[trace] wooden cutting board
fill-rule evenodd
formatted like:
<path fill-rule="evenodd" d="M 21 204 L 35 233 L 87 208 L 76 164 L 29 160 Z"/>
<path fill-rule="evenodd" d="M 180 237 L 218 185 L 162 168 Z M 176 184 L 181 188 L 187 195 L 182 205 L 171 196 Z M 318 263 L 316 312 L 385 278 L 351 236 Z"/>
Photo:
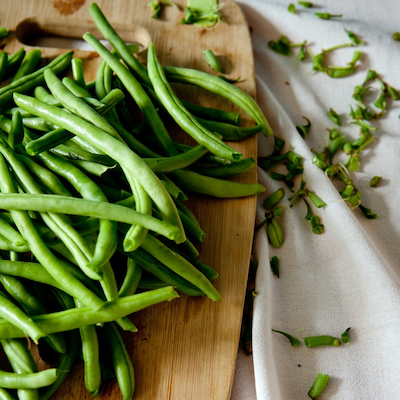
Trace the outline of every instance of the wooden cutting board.
<path fill-rule="evenodd" d="M 136 385 L 135 399 L 139 400 L 226 400 L 230 398 L 238 348 L 247 276 L 253 236 L 256 196 L 239 199 L 216 199 L 188 193 L 190 207 L 198 218 L 206 234 L 206 242 L 200 246 L 200 260 L 218 270 L 220 277 L 214 282 L 224 300 L 214 303 L 207 298 L 192 298 L 182 295 L 179 299 L 157 305 L 131 316 L 132 320 L 139 329 L 138 333 L 123 333 L 135 367 Z M 249 28 L 239 7 L 234 1 L 225 0 L 222 10 L 223 22 L 213 29 L 204 29 L 179 23 L 183 16 L 184 0 L 177 1 L 183 8 L 165 7 L 158 20 L 150 18 L 152 11 L 147 5 L 148 0 L 98 0 L 98 4 L 108 19 L 125 41 L 139 43 L 144 47 L 139 57 L 142 62 L 146 62 L 146 48 L 150 40 L 154 42 L 161 62 L 165 65 L 191 67 L 215 74 L 204 61 L 202 51 L 209 48 L 220 57 L 229 77 L 234 78 L 240 77 L 239 87 L 255 97 L 255 85 L 253 59 Z M 99 37 L 88 11 L 91 1 L 79 0 L 2 0 L 0 10 L 0 26 L 5 26 L 12 34 L 0 42 L 8 52 L 13 52 L 23 44 L 26 49 L 36 46 L 41 47 L 43 56 L 52 58 L 67 48 L 81 46 L 80 38 L 84 32 L 90 31 Z M 82 365 L 78 365 L 53 399 L 91 399 L 84 386 Z M 236 107 L 219 97 L 194 88 L 175 86 L 180 95 L 193 102 L 232 111 L 239 111 Z M 83 59 L 87 81 L 94 79 L 100 58 L 91 50 L 77 50 L 74 55 Z M 243 153 L 243 157 L 256 157 L 256 137 L 230 144 Z M 121 399 L 117 382 L 104 383 L 99 399 Z M 242 182 L 257 182 L 256 169 L 234 178 Z M 246 115 L 242 115 L 242 125 L 252 125 Z"/>

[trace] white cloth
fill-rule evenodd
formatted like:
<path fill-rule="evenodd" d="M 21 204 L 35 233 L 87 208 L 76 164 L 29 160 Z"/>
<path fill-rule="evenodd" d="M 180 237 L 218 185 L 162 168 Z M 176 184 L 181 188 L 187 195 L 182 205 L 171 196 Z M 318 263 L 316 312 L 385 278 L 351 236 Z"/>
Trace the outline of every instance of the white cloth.
<path fill-rule="evenodd" d="M 339 129 L 346 137 L 356 139 L 359 134 L 359 126 L 350 123 L 350 105 L 356 105 L 352 95 L 355 86 L 362 84 L 369 69 L 375 70 L 383 81 L 400 90 L 400 42 L 393 41 L 392 34 L 399 30 L 400 1 L 396 0 L 319 1 L 310 10 L 295 3 L 296 15 L 287 10 L 288 0 L 243 0 L 239 2 L 251 29 L 256 71 L 258 100 L 276 135 L 286 140 L 286 151 L 290 147 L 304 158 L 304 179 L 309 189 L 315 191 L 328 205 L 322 209 L 314 210 L 321 218 L 325 231 L 320 235 L 313 234 L 305 217 L 305 206 L 301 201 L 289 210 L 289 191 L 280 182 L 272 180 L 267 172 L 259 169 L 259 181 L 266 186 L 267 192 L 258 197 L 257 223 L 264 218 L 263 199 L 279 187 L 285 188 L 286 195 L 283 203 L 288 209 L 279 220 L 284 232 L 284 245 L 277 250 L 269 246 L 265 230 L 261 229 L 255 236 L 254 257 L 259 262 L 256 280 L 257 296 L 254 303 L 253 338 L 253 357 L 239 351 L 231 400 L 299 400 L 308 398 L 307 393 L 318 373 L 328 374 L 331 378 L 320 399 L 400 400 L 400 159 L 400 101 L 388 101 L 387 111 L 382 118 L 371 122 L 377 128 L 375 141 L 361 152 L 360 171 L 351 172 L 355 185 L 362 192 L 362 203 L 380 215 L 374 220 L 367 220 L 358 209 L 352 211 L 341 198 L 333 182 L 311 162 L 313 148 L 321 152 L 326 143 L 327 131 L 335 126 L 326 114 L 331 108 L 341 115 L 342 125 Z M 351 60 L 354 49 L 363 52 L 356 74 L 336 80 L 320 72 L 313 72 L 310 58 L 302 62 L 296 59 L 298 48 L 293 49 L 293 55 L 288 57 L 272 52 L 267 43 L 285 34 L 293 44 L 307 40 L 307 45 L 317 55 L 321 50 L 350 41 L 344 29 L 354 32 L 364 41 L 360 46 L 336 50 L 329 55 L 329 64 L 344 65 Z M 350 326 L 350 343 L 334 347 L 307 348 L 303 343 L 293 348 L 285 337 L 270 330 L 274 328 L 287 332 L 298 338 L 326 334 L 338 337 Z M 259 156 L 270 155 L 272 140 L 259 136 Z M 294 126 L 305 124 L 304 115 L 311 121 L 311 130 L 304 141 Z M 279 255 L 281 275 L 278 280 L 271 271 L 270 260 L 273 255 Z M 318 18 L 313 13 L 323 11 L 344 16 L 326 21 Z M 383 177 L 378 188 L 371 188 L 368 183 L 375 174 Z M 370 89 L 369 100 L 377 98 L 380 92 L 377 86 Z"/>

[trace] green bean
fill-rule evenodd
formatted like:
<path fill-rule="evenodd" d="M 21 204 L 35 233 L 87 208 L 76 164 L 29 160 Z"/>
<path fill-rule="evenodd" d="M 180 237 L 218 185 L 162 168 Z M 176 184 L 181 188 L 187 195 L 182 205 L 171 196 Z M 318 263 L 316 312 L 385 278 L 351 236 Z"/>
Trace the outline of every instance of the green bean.
<path fill-rule="evenodd" d="M 11 128 L 10 132 L 8 136 L 8 143 L 11 148 L 14 149 L 16 145 L 18 145 L 22 143 L 22 139 L 24 135 L 23 121 L 22 118 L 21 114 L 17 111 L 12 116 Z"/>
<path fill-rule="evenodd" d="M 37 389 L 46 386 L 51 385 L 57 378 L 57 369 L 53 368 L 48 369 L 33 373 L 29 373 L 19 374 L 0 370 L 0 386 L 7 389 Z"/>
<path fill-rule="evenodd" d="M 174 203 L 159 179 L 149 168 L 143 160 L 117 139 L 116 139 L 94 126 L 78 117 L 71 115 L 55 107 L 47 105 L 27 96 L 15 93 L 14 98 L 20 107 L 23 103 L 23 108 L 33 111 L 37 114 L 43 114 L 54 122 L 56 121 L 65 128 L 70 130 L 77 135 L 85 138 L 93 145 L 106 152 L 122 166 L 126 168 L 132 176 L 136 176 L 143 187 L 148 193 L 158 208 L 163 218 L 178 227 L 179 233 L 174 240 L 183 242 L 185 238 L 182 225 Z"/>
<path fill-rule="evenodd" d="M 208 65 L 217 72 L 224 73 L 224 70 L 221 63 L 220 59 L 215 55 L 211 49 L 206 49 L 208 50 L 203 51 L 203 56 Z"/>
<path fill-rule="evenodd" d="M 68 343 L 69 347 L 67 353 L 61 354 L 57 364 L 57 379 L 50 385 L 43 388 L 39 389 L 40 396 L 40 400 L 46 400 L 50 398 L 59 387 L 65 380 L 74 364 L 76 358 L 78 353 L 79 347 L 79 339 L 77 331 L 71 331 L 66 333 L 69 337 Z"/>
<path fill-rule="evenodd" d="M 96 3 L 92 3 L 89 9 L 90 14 L 97 27 L 103 35 L 121 57 L 135 75 L 137 79 L 146 84 L 150 86 L 150 82 L 146 70 L 133 55 L 129 48 L 109 23 L 102 12 L 99 7 Z"/>
<path fill-rule="evenodd" d="M 19 158 L 30 172 L 35 176 L 44 187 L 52 193 L 67 196 L 71 196 L 70 192 L 64 185 L 58 177 L 48 169 L 43 167 L 39 164 L 38 164 L 30 157 L 20 155 Z"/>
<path fill-rule="evenodd" d="M 204 275 L 200 271 L 184 258 L 173 252 L 160 241 L 150 234 L 148 234 L 142 244 L 143 249 L 172 270 L 205 293 L 210 298 L 215 301 L 221 300 L 221 296 L 216 289 Z"/>
<path fill-rule="evenodd" d="M 106 197 L 99 187 L 78 168 L 67 161 L 48 152 L 44 152 L 38 155 L 39 159 L 51 170 L 66 179 L 78 192 L 85 199 L 103 201 L 108 202 Z M 93 256 L 87 266 L 92 269 L 97 270 L 111 258 L 116 248 L 116 223 L 102 219 L 101 218 L 98 237 Z"/>
<path fill-rule="evenodd" d="M 50 68 L 44 72 L 45 81 L 54 97 L 68 110 L 90 122 L 109 134 L 119 139 L 121 139 L 113 127 L 90 106 L 83 101 L 83 100 L 72 93 L 56 75 Z"/>
<path fill-rule="evenodd" d="M 186 190 L 204 194 L 215 197 L 224 198 L 230 198 L 243 197 L 260 194 L 266 190 L 260 183 L 250 184 L 237 182 L 205 176 L 189 170 L 185 170 L 174 171 L 171 174 L 180 186 L 181 186 Z"/>
<path fill-rule="evenodd" d="M 122 338 L 114 323 L 110 323 L 105 325 L 103 328 L 106 339 L 111 350 L 111 356 L 115 373 L 123 400 L 128 400 L 132 399 L 135 387 L 134 368 L 127 350 Z"/>
<path fill-rule="evenodd" d="M 276 248 L 281 247 L 284 241 L 283 237 L 283 233 L 281 228 L 275 218 L 274 217 L 271 221 L 267 222 L 267 227 L 266 225 L 268 239 L 270 244 L 274 247 Z"/>
<path fill-rule="evenodd" d="M 201 168 L 193 168 L 194 171 L 203 175 L 217 178 L 221 178 L 233 175 L 242 173 L 250 170 L 254 168 L 257 162 L 252 158 L 246 158 L 232 164 L 228 166 L 220 166 Z"/>
<path fill-rule="evenodd" d="M 38 65 L 41 60 L 41 51 L 39 48 L 35 48 L 26 53 L 26 54 L 14 76 L 11 81 L 11 82 L 16 80 L 35 71 L 36 70 Z"/>
<path fill-rule="evenodd" d="M 91 45 L 107 63 L 120 79 L 126 89 L 133 98 L 142 112 L 145 119 L 155 135 L 160 146 L 167 155 L 173 155 L 177 154 L 177 151 L 172 140 L 169 135 L 154 105 L 139 82 L 134 77 L 124 65 L 120 63 L 119 59 L 106 49 L 94 36 L 89 33 L 85 33 L 82 38 Z"/>
<path fill-rule="evenodd" d="M 31 354 L 26 345 L 26 341 L 19 339 L 4 339 L 6 340 L 1 340 L 1 344 L 7 357 L 14 372 L 18 374 L 31 373 L 37 372 L 38 370 L 36 365 Z M 37 389 L 18 389 L 17 393 L 20 400 L 39 400 L 39 394 Z"/>
<path fill-rule="evenodd" d="M 206 148 L 200 145 L 197 145 L 191 149 L 178 155 L 170 157 L 152 158 L 144 158 L 144 160 L 154 172 L 171 172 L 180 169 L 185 168 L 189 166 L 199 159 L 209 151 Z"/>
<path fill-rule="evenodd" d="M 325 374 L 319 373 L 316 378 L 311 387 L 309 390 L 308 394 L 311 399 L 317 399 L 321 394 L 323 390 L 324 390 L 330 379 L 330 376 Z"/>
<path fill-rule="evenodd" d="M 8 62 L 6 70 L 3 76 L 3 79 L 6 79 L 13 75 L 16 71 L 21 63 L 26 53 L 25 49 L 22 46 L 20 49 L 8 56 Z"/>
<path fill-rule="evenodd" d="M 132 259 L 128 258 L 126 265 L 127 265 L 125 277 L 119 290 L 119 297 L 125 297 L 123 296 L 133 295 L 136 291 L 142 276 L 142 268 Z"/>
<path fill-rule="evenodd" d="M 79 328 L 80 338 L 81 336 L 82 353 L 84 364 L 84 380 L 87 391 L 94 397 L 97 397 L 99 392 L 101 381 L 101 375 L 99 359 L 99 343 L 95 325 L 88 325 Z M 75 301 L 78 308 L 84 306 L 79 301 Z"/>
<path fill-rule="evenodd" d="M 72 143 L 68 144 L 60 144 L 55 147 L 49 150 L 55 154 L 60 155 L 68 158 L 99 163 L 108 166 L 115 166 L 116 164 L 114 160 L 107 156 L 102 154 L 94 154 L 90 152 L 80 148 Z"/>
<path fill-rule="evenodd" d="M 139 213 L 137 211 L 121 206 L 104 202 L 49 194 L 30 194 L 24 193 L 20 194 L 4 193 L 0 193 L 0 207 L 4 209 L 37 211 L 40 212 L 55 212 L 75 215 L 88 216 L 97 218 L 126 223 L 142 226 L 154 231 L 174 241 L 178 232 L 178 228 L 165 222 L 145 214 Z"/>
<path fill-rule="evenodd" d="M 87 104 L 97 111 L 97 112 L 103 108 L 104 108 L 104 104 L 102 102 L 91 95 L 90 92 L 83 88 L 75 81 L 69 77 L 64 77 L 62 80 L 63 85 L 72 93 L 77 97 L 82 100 Z"/>
<path fill-rule="evenodd" d="M 224 111 L 224 110 L 207 107 L 204 107 L 199 105 L 193 104 L 184 100 L 180 100 L 186 109 L 197 117 L 200 118 L 213 121 L 232 124 L 235 125 L 239 125 L 240 118 L 240 114 L 233 112 Z"/>
<path fill-rule="evenodd" d="M 273 133 L 269 124 L 259 106 L 250 95 L 231 84 L 217 77 L 207 73 L 193 69 L 176 67 L 164 67 L 164 69 L 166 76 L 169 81 L 187 83 L 202 87 L 212 92 L 220 95 L 231 101 L 249 115 L 259 126 L 264 135 L 268 137 Z"/>
<path fill-rule="evenodd" d="M 337 338 L 333 337 L 329 335 L 318 335 L 320 336 L 315 336 L 307 337 L 303 338 L 304 342 L 308 348 L 320 346 L 332 346 L 336 347 L 340 345 L 341 341 Z"/>
<path fill-rule="evenodd" d="M 205 147 L 211 152 L 222 157 L 233 160 L 239 160 L 242 154 L 234 150 L 224 143 L 211 132 L 202 126 L 184 107 L 167 81 L 162 67 L 156 57 L 154 45 L 150 43 L 148 51 L 148 63 L 149 77 L 156 93 L 165 108 L 179 126 L 199 143 Z"/>
<path fill-rule="evenodd" d="M 34 90 L 34 97 L 41 101 L 56 106 L 61 106 L 61 103 L 52 95 L 47 91 L 47 89 L 42 86 L 36 86 Z"/>
<path fill-rule="evenodd" d="M 16 277 L 0 274 L 0 281 L 11 297 L 15 300 L 28 316 L 43 314 L 47 312 L 47 311 L 43 304 L 34 296 L 23 282 Z M 64 353 L 66 350 L 66 345 L 63 336 L 59 334 L 52 334 L 43 338 L 50 346 L 53 349 L 59 353 Z"/>
<path fill-rule="evenodd" d="M 27 314 L 14 304 L 12 300 L 7 297 L 3 292 L 0 292 L 0 316 L 5 320 L 9 322 L 25 332 L 36 343 L 38 343 L 39 338 L 46 336 L 46 335 L 35 323 Z"/>
<path fill-rule="evenodd" d="M 184 201 L 188 199 L 187 195 L 183 192 L 181 188 L 180 188 L 166 175 L 162 173 L 158 173 L 159 177 L 168 192 L 174 200 L 177 200 Z"/>
<path fill-rule="evenodd" d="M 72 58 L 71 63 L 72 75 L 74 80 L 84 89 L 86 89 L 86 84 L 85 82 L 83 64 L 81 58 Z"/>
<path fill-rule="evenodd" d="M 38 233 L 27 212 L 12 210 L 11 214 L 16 225 L 21 234 L 27 243 L 32 253 L 41 264 L 44 265 L 49 273 L 56 281 L 61 283 L 65 291 L 75 297 L 82 300 L 85 304 L 91 306 L 94 310 L 99 308 L 105 303 L 77 279 L 72 276 L 48 248 Z M 6 163 L 4 157 L 0 156 L 0 187 L 1 193 L 15 193 L 16 191 Z"/>
<path fill-rule="evenodd" d="M 48 132 L 48 131 L 53 129 L 57 129 L 57 127 L 55 127 L 51 124 L 48 123 L 45 119 L 36 117 L 25 117 L 24 116 L 23 121 L 24 126 L 30 129 L 39 131 L 44 132 Z"/>
<path fill-rule="evenodd" d="M 20 246 L 22 247 L 27 244 L 26 243 L 22 236 L 11 224 L 4 220 L 4 219 L 0 218 L 0 227 L 1 235 L 6 237 L 9 240 L 16 246 Z"/>
<path fill-rule="evenodd" d="M 57 57 L 45 66 L 35 71 L 16 80 L 5 86 L 0 89 L 0 107 L 5 109 L 7 105 L 12 99 L 12 97 L 15 92 L 22 93 L 26 92 L 30 90 L 43 83 L 44 79 L 44 71 L 50 68 L 56 73 L 60 73 L 66 69 L 69 65 L 73 52 L 69 52 L 63 53 Z"/>
<path fill-rule="evenodd" d="M 41 217 L 50 228 L 57 233 L 63 242 L 73 254 L 82 269 L 84 269 L 86 274 L 94 279 L 101 279 L 99 272 L 87 267 L 87 260 L 91 258 L 92 254 L 85 241 L 58 211 L 51 213 L 45 211 L 41 213 Z M 6 158 L 12 167 L 14 172 L 18 177 L 25 190 L 31 193 L 42 194 L 43 192 L 39 186 L 22 164 L 16 155 L 0 137 L 0 151 Z"/>
<path fill-rule="evenodd" d="M 10 116 L 12 117 L 15 112 L 16 114 L 17 110 L 21 115 L 21 117 L 33 117 L 33 115 L 18 107 L 12 107 L 3 111 L 3 114 L 6 115 Z"/>
<path fill-rule="evenodd" d="M 199 122 L 205 127 L 210 130 L 215 131 L 222 135 L 223 139 L 226 140 L 233 141 L 238 140 L 242 140 L 257 134 L 261 131 L 259 125 L 254 126 L 246 128 L 237 126 L 232 124 L 204 119 L 196 117 Z"/>
<path fill-rule="evenodd" d="M 90 307 L 86 307 L 70 309 L 38 316 L 33 316 L 32 320 L 47 334 L 72 330 L 87 325 L 100 324 L 108 322 L 112 322 L 116 319 L 124 317 L 145 308 L 163 301 L 170 300 L 179 297 L 178 293 L 170 286 L 164 288 L 128 296 L 111 301 L 104 302 L 104 306 L 97 310 Z M 4 320 L 0 320 L 0 339 L 17 338 L 21 338 L 25 337 L 24 332 L 10 323 Z"/>
<path fill-rule="evenodd" d="M 15 400 L 15 398 L 5 389 L 4 388 L 0 388 L 0 400 Z"/>
<path fill-rule="evenodd" d="M 195 286 L 179 275 L 172 271 L 168 268 L 161 262 L 151 255 L 143 250 L 142 248 L 138 248 L 133 252 L 128 252 L 124 254 L 135 262 L 136 262 L 144 269 L 161 280 L 167 285 L 172 285 L 179 291 L 189 296 L 204 296 L 204 293 Z M 122 251 L 122 247 L 119 246 L 119 250 Z"/>
<path fill-rule="evenodd" d="M 3 78 L 5 74 L 8 63 L 8 53 L 5 51 L 0 51 L 0 84 L 3 80 Z"/>

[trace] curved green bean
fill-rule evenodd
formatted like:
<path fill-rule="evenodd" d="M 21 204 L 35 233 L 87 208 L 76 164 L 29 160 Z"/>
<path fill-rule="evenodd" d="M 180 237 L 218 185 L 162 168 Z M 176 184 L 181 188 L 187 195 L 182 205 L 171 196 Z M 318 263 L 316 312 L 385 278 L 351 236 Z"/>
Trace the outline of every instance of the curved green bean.
<path fill-rule="evenodd" d="M 33 316 L 32 320 L 47 334 L 72 330 L 83 326 L 116 321 L 115 320 L 129 315 L 152 305 L 179 297 L 178 293 L 170 286 L 168 287 L 136 294 L 105 302 L 102 308 L 96 310 L 89 307 L 75 308 L 43 315 L 37 316 Z M 24 332 L 10 323 L 4 320 L 0 320 L 0 339 L 19 338 L 25 337 Z"/>
<path fill-rule="evenodd" d="M 57 369 L 53 368 L 48 369 L 33 373 L 27 373 L 21 374 L 0 370 L 0 386 L 7 389 L 37 389 L 46 386 L 51 385 L 57 378 Z"/>
<path fill-rule="evenodd" d="M 260 194 L 266 190 L 260 183 L 249 184 L 231 181 L 202 175 L 186 169 L 184 170 L 175 171 L 171 173 L 177 183 L 187 190 L 208 195 L 211 196 L 221 198 L 230 198 L 243 197 Z"/>
<path fill-rule="evenodd" d="M 93 217 L 100 219 L 108 218 L 108 220 L 142 226 L 160 234 L 174 241 L 179 231 L 177 227 L 148 215 L 136 211 L 129 208 L 107 202 L 88 200 L 72 197 L 47 194 L 29 194 L 23 193 L 19 194 L 7 193 L 0 193 L 0 207 L 4 209 L 13 210 L 27 210 L 31 211 L 60 213 Z"/>
<path fill-rule="evenodd" d="M 223 80 L 218 77 L 198 70 L 178 67 L 164 67 L 164 69 L 166 76 L 169 81 L 187 83 L 202 87 L 212 92 L 220 95 L 231 101 L 248 114 L 260 127 L 265 136 L 270 136 L 273 132 L 268 122 L 256 101 L 249 95 L 235 86 Z"/>
<path fill-rule="evenodd" d="M 94 397 L 97 397 L 99 392 L 101 381 L 101 375 L 99 359 L 99 343 L 95 325 L 88 325 L 79 328 L 80 338 L 81 336 L 82 356 L 84 363 L 84 380 L 87 391 Z M 83 307 L 82 303 L 75 301 L 77 307 Z"/>
<path fill-rule="evenodd" d="M 252 158 L 246 158 L 232 164 L 228 166 L 219 166 L 199 168 L 193 168 L 194 171 L 200 174 L 216 178 L 222 178 L 241 173 L 248 171 L 252 169 L 256 166 L 256 161 Z"/>

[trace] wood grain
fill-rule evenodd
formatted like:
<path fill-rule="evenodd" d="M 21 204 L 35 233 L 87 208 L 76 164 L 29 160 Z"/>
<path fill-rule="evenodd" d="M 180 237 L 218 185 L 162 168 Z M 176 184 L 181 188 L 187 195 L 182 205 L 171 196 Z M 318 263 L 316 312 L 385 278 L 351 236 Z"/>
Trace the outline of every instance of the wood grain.
<path fill-rule="evenodd" d="M 183 295 L 177 300 L 157 305 L 131 316 L 140 331 L 135 334 L 123 333 L 135 367 L 136 383 L 135 399 L 146 400 L 160 399 L 187 400 L 227 400 L 230 396 L 237 354 L 246 284 L 253 235 L 256 200 L 255 196 L 239 199 L 215 199 L 188 193 L 190 207 L 198 218 L 206 234 L 206 242 L 200 246 L 201 260 L 216 269 L 220 275 L 214 283 L 224 298 L 221 302 L 213 302 L 207 298 L 189 298 Z M 191 67 L 214 73 L 203 60 L 202 51 L 209 48 L 220 57 L 229 77 L 234 78 L 241 77 L 239 87 L 255 97 L 255 86 L 253 58 L 248 26 L 238 5 L 232 1 L 226 0 L 222 9 L 223 23 L 210 30 L 179 24 L 184 12 L 171 7 L 165 7 L 159 20 L 152 19 L 147 0 L 99 0 L 98 5 L 126 42 L 139 42 L 144 47 L 139 57 L 142 62 L 146 63 L 146 48 L 150 40 L 154 42 L 159 58 L 164 65 Z M 1 42 L 10 53 L 23 45 L 28 49 L 39 44 L 45 57 L 51 58 L 65 50 L 87 30 L 100 37 L 87 11 L 91 2 L 83 0 L 1 0 L 0 25 L 8 28 L 12 34 Z M 177 85 L 173 86 L 180 96 L 197 103 L 232 111 L 238 111 L 233 105 L 217 96 L 195 88 Z M 77 365 L 64 385 L 52 398 L 59 399 L 91 399 L 84 386 L 82 365 Z M 84 60 L 86 80 L 94 79 L 100 59 L 93 51 L 77 50 L 74 55 Z M 256 157 L 256 137 L 237 143 L 229 143 L 242 152 L 244 157 Z M 99 399 L 121 399 L 117 383 L 113 381 L 103 385 Z M 243 182 L 256 182 L 256 168 L 234 179 Z M 49 36 L 67 37 L 68 41 L 50 41 Z M 252 124 L 246 115 L 242 115 L 242 125 Z M 56 43 L 60 48 L 42 47 L 47 43 Z M 47 41 L 43 42 L 41 36 L 47 36 Z"/>

